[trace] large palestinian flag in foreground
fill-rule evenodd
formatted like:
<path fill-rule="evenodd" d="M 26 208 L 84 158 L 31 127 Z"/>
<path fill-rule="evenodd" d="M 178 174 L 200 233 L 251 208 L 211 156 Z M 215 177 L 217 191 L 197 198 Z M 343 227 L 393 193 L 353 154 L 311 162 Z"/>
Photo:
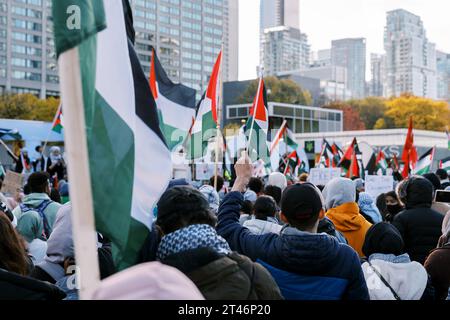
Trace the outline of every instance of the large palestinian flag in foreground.
<path fill-rule="evenodd" d="M 246 123 L 246 134 L 248 141 L 248 151 L 251 161 L 254 162 L 259 159 L 263 160 L 265 164 L 269 164 L 270 160 L 268 141 L 267 143 L 268 124 L 269 122 L 267 96 L 263 78 L 260 78 L 257 91 L 251 108 L 249 117 Z"/>
<path fill-rule="evenodd" d="M 435 151 L 435 147 L 433 147 L 426 152 L 421 156 L 417 162 L 414 170 L 414 174 L 418 175 L 422 175 L 430 172 L 431 168 L 434 158 Z"/>
<path fill-rule="evenodd" d="M 169 79 L 160 62 L 154 49 L 152 53 L 150 77 L 149 80 L 151 89 L 157 105 L 160 125 L 161 130 L 170 149 L 172 150 L 184 141 L 192 124 L 192 119 L 195 118 L 196 104 L 195 99 L 196 91 L 181 84 L 175 84 Z"/>
<path fill-rule="evenodd" d="M 222 50 L 218 56 L 213 69 L 206 92 L 199 103 L 198 111 L 192 130 L 190 138 L 190 145 L 188 148 L 190 159 L 198 159 L 203 158 L 210 139 L 217 136 L 217 126 L 219 122 L 218 115 L 218 111 L 220 95 L 220 83 L 222 60 Z"/>
<path fill-rule="evenodd" d="M 121 269 L 136 263 L 138 252 L 149 233 L 153 220 L 153 207 L 166 187 L 171 177 L 171 156 L 159 127 L 156 105 L 152 95 L 148 81 L 142 69 L 132 43 L 127 37 L 122 0 L 53 0 L 53 13 L 55 41 L 58 57 L 78 57 L 70 71 L 70 79 L 78 79 L 82 97 L 86 131 L 91 184 L 96 226 L 97 230 L 113 242 L 113 254 L 117 267 Z M 81 15 L 79 28 L 67 28 L 67 9 L 74 5 L 79 7 Z M 62 81 L 62 95 L 64 100 L 64 85 Z"/>

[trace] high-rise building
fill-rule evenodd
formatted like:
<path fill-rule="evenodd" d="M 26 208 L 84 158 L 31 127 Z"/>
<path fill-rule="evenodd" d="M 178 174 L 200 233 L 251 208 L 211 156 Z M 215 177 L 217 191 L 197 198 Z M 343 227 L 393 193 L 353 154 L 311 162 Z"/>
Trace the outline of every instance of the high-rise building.
<path fill-rule="evenodd" d="M 6 92 L 19 93 L 32 93 L 42 98 L 59 95 L 59 82 L 53 36 L 53 30 L 51 18 L 51 1 L 47 0 L 0 0 L 0 93 Z"/>
<path fill-rule="evenodd" d="M 440 100 L 445 100 L 450 101 L 450 54 L 439 51 L 436 51 L 437 65 L 437 98 Z"/>
<path fill-rule="evenodd" d="M 238 0 L 130 0 L 134 16 L 134 25 L 136 32 L 136 52 L 147 75 L 150 69 L 151 48 L 156 48 L 159 57 L 170 78 L 175 82 L 180 82 L 197 90 L 199 98 L 206 88 L 216 57 L 224 43 L 224 57 L 223 61 L 224 81 L 237 80 L 238 74 Z M 42 98 L 59 94 L 57 66 L 52 33 L 51 10 L 51 0 L 0 0 L 0 91 L 28 92 L 38 95 Z"/>
<path fill-rule="evenodd" d="M 302 33 L 297 29 L 285 26 L 278 26 L 280 27 L 269 28 L 265 29 L 261 41 L 261 54 L 260 58 L 261 64 L 264 68 L 264 75 L 277 75 L 282 72 L 305 69 L 309 66 L 310 48 L 306 34 Z"/>
<path fill-rule="evenodd" d="M 371 96 L 376 96 L 380 97 L 384 96 L 386 76 L 386 58 L 384 54 L 377 54 L 371 53 L 371 79 L 369 83 L 368 94 Z"/>
<path fill-rule="evenodd" d="M 409 93 L 419 96 L 431 98 L 437 98 L 436 55 L 435 45 L 428 40 L 424 26 L 420 17 L 402 9 L 387 12 L 387 24 L 385 28 L 384 45 L 386 52 L 386 57 L 387 89 L 384 95 L 391 96 L 398 96 L 404 93 Z"/>
<path fill-rule="evenodd" d="M 361 98 L 365 97 L 365 88 L 366 84 L 365 80 L 366 68 L 366 40 L 363 38 L 348 38 L 346 39 L 332 40 L 331 57 L 331 64 L 334 66 L 341 66 L 347 68 L 347 87 L 352 93 L 354 98 Z"/>
<path fill-rule="evenodd" d="M 291 27 L 296 29 L 300 29 L 300 0 L 260 0 L 260 28 L 261 34 L 264 29 L 276 27 L 281 26 L 286 26 Z"/>

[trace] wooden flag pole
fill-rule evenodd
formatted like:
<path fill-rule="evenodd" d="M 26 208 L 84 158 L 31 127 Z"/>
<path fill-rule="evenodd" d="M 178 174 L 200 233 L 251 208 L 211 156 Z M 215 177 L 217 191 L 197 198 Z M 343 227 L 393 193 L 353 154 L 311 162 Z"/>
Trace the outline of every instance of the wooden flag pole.
<path fill-rule="evenodd" d="M 79 296 L 81 300 L 86 300 L 91 298 L 94 291 L 100 283 L 100 277 L 97 248 L 97 234 L 95 228 L 92 192 L 88 156 L 87 140 L 86 136 L 84 107 L 80 64 L 78 48 L 74 48 L 61 54 L 58 61 L 59 65 L 60 82 L 62 102 L 65 107 L 65 116 L 68 120 L 65 124 L 65 143 L 68 162 L 67 166 L 71 188 L 71 193 L 73 236 L 77 269 Z"/>
<path fill-rule="evenodd" d="M 250 157 L 249 151 L 249 147 L 251 144 L 253 130 L 255 121 L 256 113 L 257 108 L 259 103 L 259 93 L 261 89 L 262 79 L 262 67 L 260 70 L 260 75 L 257 92 L 256 93 L 256 98 L 253 112 L 252 116 L 252 120 L 250 130 L 250 135 L 246 148 L 246 152 L 249 156 Z"/>
<path fill-rule="evenodd" d="M 220 142 L 220 138 L 222 138 L 221 133 L 221 126 L 223 103 L 223 68 L 222 70 L 223 62 L 223 42 L 222 40 L 221 55 L 220 70 L 219 74 L 220 74 L 219 86 L 218 103 L 217 118 L 216 131 L 217 129 L 216 135 L 215 158 L 215 164 L 214 185 L 214 189 L 217 190 L 218 178 L 218 170 L 219 154 Z"/>

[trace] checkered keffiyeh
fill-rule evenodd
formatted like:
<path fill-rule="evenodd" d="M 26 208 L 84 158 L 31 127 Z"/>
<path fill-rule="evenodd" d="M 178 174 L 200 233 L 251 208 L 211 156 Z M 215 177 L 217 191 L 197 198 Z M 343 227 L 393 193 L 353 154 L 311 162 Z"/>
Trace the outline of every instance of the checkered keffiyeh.
<path fill-rule="evenodd" d="M 185 251 L 200 248 L 213 248 L 219 253 L 227 254 L 231 252 L 231 249 L 225 239 L 218 235 L 214 228 L 205 224 L 196 224 L 178 230 L 164 236 L 161 241 L 157 253 L 157 259 L 162 260 L 173 254 Z"/>

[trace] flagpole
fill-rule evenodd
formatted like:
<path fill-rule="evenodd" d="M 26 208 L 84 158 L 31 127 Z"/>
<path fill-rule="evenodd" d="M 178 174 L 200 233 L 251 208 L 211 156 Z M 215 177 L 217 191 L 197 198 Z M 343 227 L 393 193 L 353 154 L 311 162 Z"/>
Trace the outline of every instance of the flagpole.
<path fill-rule="evenodd" d="M 49 131 L 48 132 L 46 139 L 42 148 L 42 153 L 44 156 L 45 158 L 45 154 L 44 154 L 46 146 L 47 146 L 48 142 L 52 129 L 52 127 L 51 127 Z M 53 125 L 58 117 L 60 113 L 62 105 L 61 100 L 60 103 L 57 109 L 56 114 L 52 122 L 52 126 L 53 126 Z"/>
<path fill-rule="evenodd" d="M 247 143 L 246 151 L 250 158 L 249 150 L 249 147 L 251 144 L 253 130 L 255 121 L 256 113 L 257 108 L 259 103 L 259 94 L 261 89 L 262 77 L 263 73 L 262 71 L 262 67 L 260 67 L 260 74 L 257 92 L 256 93 L 256 98 L 253 112 L 251 126 L 250 131 L 250 135 L 249 139 Z"/>
<path fill-rule="evenodd" d="M 220 71 L 219 90 L 218 100 L 219 100 L 218 106 L 216 130 L 217 130 L 216 135 L 216 139 L 215 160 L 215 164 L 214 185 L 214 189 L 217 190 L 218 178 L 218 171 L 219 153 L 220 141 L 219 136 L 221 137 L 221 129 L 222 110 L 223 98 L 222 100 L 223 94 L 223 68 L 222 70 L 223 62 L 223 42 L 222 40 L 221 53 Z"/>
<path fill-rule="evenodd" d="M 69 119 L 65 123 L 65 143 L 68 160 L 67 164 L 69 179 L 71 186 L 71 194 L 73 235 L 79 290 L 79 296 L 81 300 L 86 300 L 91 298 L 94 291 L 100 283 L 100 277 L 97 248 L 97 235 L 95 227 L 91 181 L 88 158 L 87 140 L 85 126 L 85 119 L 79 55 L 78 48 L 74 48 L 62 53 L 58 60 L 59 65 L 60 83 L 62 102 L 65 107 L 65 116 Z"/>

